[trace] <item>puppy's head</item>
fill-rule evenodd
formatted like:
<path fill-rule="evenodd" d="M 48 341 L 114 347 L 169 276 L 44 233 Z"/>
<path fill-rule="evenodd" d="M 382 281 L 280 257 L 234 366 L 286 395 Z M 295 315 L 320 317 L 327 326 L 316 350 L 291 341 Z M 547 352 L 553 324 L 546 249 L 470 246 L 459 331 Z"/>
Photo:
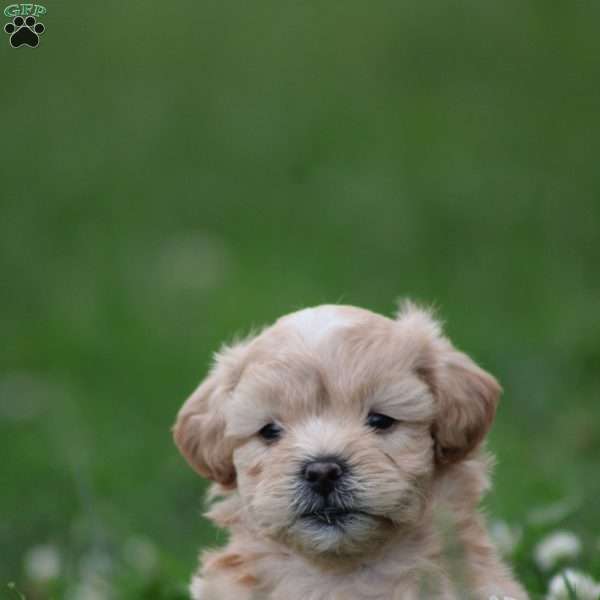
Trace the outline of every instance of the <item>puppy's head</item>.
<path fill-rule="evenodd" d="M 201 474 L 239 492 L 247 522 L 264 534 L 306 553 L 352 554 L 382 542 L 403 526 L 418 523 L 428 502 L 431 484 L 437 471 L 468 456 L 481 442 L 493 419 L 500 389 L 496 381 L 450 344 L 430 314 L 407 303 L 394 320 L 352 307 L 324 306 L 300 311 L 284 317 L 257 336 L 218 353 L 211 373 L 181 408 L 174 430 L 176 443 L 191 465 Z"/>

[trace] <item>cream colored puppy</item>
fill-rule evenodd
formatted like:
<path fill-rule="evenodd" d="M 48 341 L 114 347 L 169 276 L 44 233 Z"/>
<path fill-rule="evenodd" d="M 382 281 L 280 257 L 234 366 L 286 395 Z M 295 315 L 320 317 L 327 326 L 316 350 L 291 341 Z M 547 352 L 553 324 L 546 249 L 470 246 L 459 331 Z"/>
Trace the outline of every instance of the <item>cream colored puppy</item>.
<path fill-rule="evenodd" d="M 527 595 L 498 557 L 476 507 L 488 486 L 489 459 L 479 448 L 493 420 L 500 391 L 497 381 L 451 345 L 430 313 L 407 302 L 394 320 L 355 307 L 326 305 L 300 311 L 284 317 L 258 335 L 220 351 L 209 375 L 181 408 L 174 429 L 176 444 L 192 466 L 202 475 L 216 482 L 210 493 L 213 504 L 208 517 L 231 533 L 226 548 L 204 554 L 190 589 L 195 600 L 340 600 L 527 599 Z"/>

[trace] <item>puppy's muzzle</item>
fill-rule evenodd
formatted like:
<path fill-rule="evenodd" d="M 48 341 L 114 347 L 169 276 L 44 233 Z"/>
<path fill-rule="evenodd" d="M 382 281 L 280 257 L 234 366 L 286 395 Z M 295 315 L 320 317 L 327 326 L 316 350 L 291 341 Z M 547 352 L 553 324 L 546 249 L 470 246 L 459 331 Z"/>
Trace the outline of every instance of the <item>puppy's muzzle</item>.
<path fill-rule="evenodd" d="M 310 489 L 316 494 L 325 497 L 334 492 L 341 482 L 345 473 L 345 469 L 341 461 L 333 457 L 323 457 L 306 463 L 303 468 L 302 472 L 302 476 L 307 483 Z"/>

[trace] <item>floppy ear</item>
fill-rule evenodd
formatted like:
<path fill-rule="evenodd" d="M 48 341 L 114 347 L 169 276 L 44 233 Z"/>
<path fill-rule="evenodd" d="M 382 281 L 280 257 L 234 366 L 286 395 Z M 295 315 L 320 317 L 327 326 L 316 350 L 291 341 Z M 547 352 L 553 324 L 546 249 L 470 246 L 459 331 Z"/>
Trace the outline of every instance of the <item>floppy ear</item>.
<path fill-rule="evenodd" d="M 501 389 L 495 378 L 476 365 L 467 355 L 455 349 L 446 339 L 439 341 L 439 364 L 434 376 L 433 390 L 438 402 L 438 415 L 432 431 L 436 442 L 436 458 L 439 464 L 455 462 L 465 457 L 480 444 L 489 430 L 494 419 Z"/>
<path fill-rule="evenodd" d="M 400 323 L 404 322 L 415 331 L 420 330 L 421 339 L 419 357 L 416 361 L 416 371 L 428 384 L 436 400 L 437 408 L 435 420 L 432 427 L 432 434 L 435 440 L 436 460 L 440 465 L 460 461 L 479 446 L 492 424 L 501 392 L 501 388 L 495 378 L 475 364 L 471 358 L 454 348 L 450 341 L 442 335 L 440 324 L 432 317 L 430 312 L 418 308 L 411 304 L 404 304 L 398 316 Z"/>
<path fill-rule="evenodd" d="M 246 344 L 242 343 L 225 349 L 216 355 L 214 365 L 207 377 L 185 402 L 178 414 L 173 430 L 174 440 L 180 451 L 194 469 L 200 474 L 227 487 L 235 487 L 236 474 L 233 462 L 233 456 L 236 440 L 226 436 L 226 422 L 223 408 L 238 380 L 241 372 L 242 356 Z"/>

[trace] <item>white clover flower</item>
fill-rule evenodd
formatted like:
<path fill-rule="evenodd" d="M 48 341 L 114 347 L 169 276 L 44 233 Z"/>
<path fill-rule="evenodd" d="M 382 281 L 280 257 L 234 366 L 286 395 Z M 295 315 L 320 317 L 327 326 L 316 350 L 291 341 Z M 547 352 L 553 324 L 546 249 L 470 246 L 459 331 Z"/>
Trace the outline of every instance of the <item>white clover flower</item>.
<path fill-rule="evenodd" d="M 547 571 L 553 568 L 560 560 L 577 558 L 581 551 L 581 543 L 575 534 L 567 531 L 556 531 L 542 539 L 535 548 L 534 553 L 534 557 L 537 564 L 541 569 Z"/>
<path fill-rule="evenodd" d="M 97 548 L 92 548 L 80 557 L 78 567 L 79 577 L 75 584 L 68 590 L 67 596 L 67 600 L 110 600 L 114 597 L 111 591 L 110 582 L 110 577 L 114 567 L 113 559 L 108 553 L 101 549 Z"/>
<path fill-rule="evenodd" d="M 519 527 L 512 527 L 505 522 L 499 520 L 492 523 L 490 529 L 490 534 L 496 546 L 502 555 L 507 556 L 511 554 L 520 542 L 522 537 L 522 529 Z"/>
<path fill-rule="evenodd" d="M 49 544 L 44 545 L 39 545 L 32 548 L 27 552 L 24 558 L 24 568 L 25 572 L 30 579 L 34 581 L 41 582 L 51 580 L 56 578 L 60 575 L 61 569 L 61 557 L 57 548 Z"/>
<path fill-rule="evenodd" d="M 545 600 L 570 600 L 571 596 L 565 581 L 565 576 L 570 585 L 577 595 L 578 600 L 597 600 L 600 596 L 600 584 L 596 582 L 589 576 L 577 570 L 567 569 L 552 578 L 549 585 L 549 591 Z"/>
<path fill-rule="evenodd" d="M 148 573 L 154 570 L 157 566 L 159 557 L 157 548 L 151 540 L 143 537 L 135 536 L 126 540 L 123 549 L 123 558 L 127 563 L 137 570 L 144 573 Z"/>

